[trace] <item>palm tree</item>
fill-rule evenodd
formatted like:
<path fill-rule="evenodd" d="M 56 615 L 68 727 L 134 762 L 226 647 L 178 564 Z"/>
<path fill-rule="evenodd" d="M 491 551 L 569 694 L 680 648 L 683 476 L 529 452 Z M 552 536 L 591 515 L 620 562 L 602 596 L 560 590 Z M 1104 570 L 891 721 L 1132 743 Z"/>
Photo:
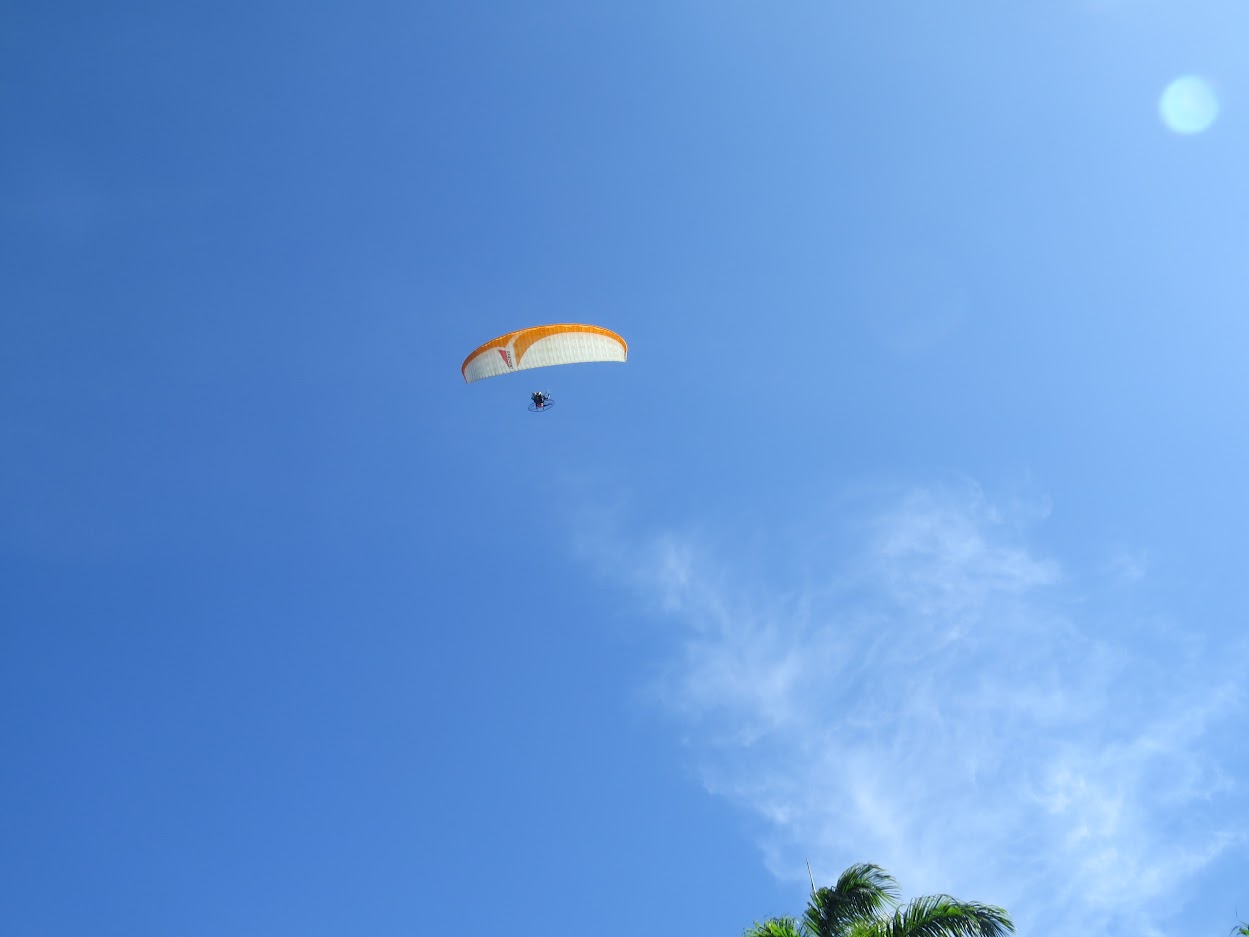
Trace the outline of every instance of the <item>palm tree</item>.
<path fill-rule="evenodd" d="M 802 937 L 802 931 L 799 924 L 794 918 L 788 917 L 770 919 L 762 923 L 755 922 L 753 926 L 745 932 L 745 937 Z"/>
<path fill-rule="evenodd" d="M 1005 911 L 996 907 L 940 895 L 919 897 L 899 907 L 897 882 L 877 865 L 857 864 L 845 869 L 833 887 L 813 889 L 807 908 L 801 920 L 785 917 L 758 922 L 745 932 L 745 937 L 1004 937 L 1014 932 L 1014 925 Z"/>

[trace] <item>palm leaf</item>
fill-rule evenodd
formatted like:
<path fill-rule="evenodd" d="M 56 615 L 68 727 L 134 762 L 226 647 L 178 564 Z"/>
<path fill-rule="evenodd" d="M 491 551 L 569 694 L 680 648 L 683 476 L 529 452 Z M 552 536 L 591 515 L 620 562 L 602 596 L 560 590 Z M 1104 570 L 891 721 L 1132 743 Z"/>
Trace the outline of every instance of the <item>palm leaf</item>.
<path fill-rule="evenodd" d="M 878 927 L 874 928 L 876 937 L 1004 937 L 1014 932 L 1013 922 L 1002 908 L 972 902 L 966 902 L 943 895 L 916 898 L 879 921 Z"/>
<path fill-rule="evenodd" d="M 843 872 L 834 886 L 814 890 L 803 918 L 804 930 L 812 937 L 848 937 L 856 922 L 861 923 L 873 921 L 885 908 L 895 906 L 899 895 L 896 881 L 881 868 L 873 864 L 862 863 L 850 866 Z"/>
<path fill-rule="evenodd" d="M 761 923 L 757 921 L 744 933 L 743 937 L 801 937 L 798 921 L 791 917 L 782 917 L 767 920 Z"/>

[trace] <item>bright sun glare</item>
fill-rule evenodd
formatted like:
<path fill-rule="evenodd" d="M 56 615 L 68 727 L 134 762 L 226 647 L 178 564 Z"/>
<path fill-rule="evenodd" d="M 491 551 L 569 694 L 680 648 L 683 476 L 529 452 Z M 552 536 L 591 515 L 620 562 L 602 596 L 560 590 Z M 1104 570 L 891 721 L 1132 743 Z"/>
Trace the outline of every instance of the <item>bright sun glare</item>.
<path fill-rule="evenodd" d="M 1162 120 L 1169 129 L 1178 134 L 1196 134 L 1207 130 L 1218 117 L 1219 103 L 1214 90 L 1206 79 L 1191 74 L 1174 79 L 1164 90 L 1159 101 L 1159 112 Z"/>

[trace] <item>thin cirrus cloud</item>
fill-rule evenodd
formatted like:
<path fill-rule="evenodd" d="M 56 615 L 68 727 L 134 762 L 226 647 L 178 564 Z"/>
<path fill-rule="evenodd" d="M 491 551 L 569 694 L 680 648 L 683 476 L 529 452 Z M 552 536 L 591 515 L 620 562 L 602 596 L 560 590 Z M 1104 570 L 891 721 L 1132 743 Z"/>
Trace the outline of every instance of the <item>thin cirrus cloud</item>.
<path fill-rule="evenodd" d="M 795 582 L 746 584 L 751 572 L 693 538 L 664 533 L 637 554 L 652 558 L 635 580 L 656 613 L 678 622 L 679 641 L 652 686 L 655 698 L 686 727 L 691 757 L 707 789 L 744 807 L 759 820 L 760 844 L 770 870 L 784 879 L 805 876 L 804 857 L 826 878 L 853 860 L 885 864 L 911 892 L 946 891 L 1007 906 L 1025 933 L 1034 930 L 1158 933 L 1156 925 L 1182 903 L 1196 873 L 1230 848 L 1244 846 L 1247 823 L 1219 802 L 1240 797 L 1223 768 L 1209 729 L 1243 721 L 1244 703 L 1223 661 L 1178 652 L 1171 628 L 1082 603 L 1076 576 L 1028 544 L 1028 532 L 969 485 L 958 489 L 914 490 L 868 513 L 836 543 L 817 536 L 791 546 Z"/>

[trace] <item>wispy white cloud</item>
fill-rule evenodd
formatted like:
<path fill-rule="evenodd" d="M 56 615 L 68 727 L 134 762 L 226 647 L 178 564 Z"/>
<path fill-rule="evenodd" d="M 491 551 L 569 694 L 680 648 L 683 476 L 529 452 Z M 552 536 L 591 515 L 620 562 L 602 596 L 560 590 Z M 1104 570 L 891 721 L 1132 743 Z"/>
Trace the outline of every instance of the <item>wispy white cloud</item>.
<path fill-rule="evenodd" d="M 1222 770 L 1207 730 L 1245 717 L 1245 700 L 1229 677 L 1239 668 L 1169 646 L 1181 632 L 1156 625 L 1144 630 L 1082 605 L 1073 573 L 1030 545 L 1026 514 L 998 508 L 973 487 L 908 492 L 853 526 L 859 541 L 833 549 L 816 542 L 789 544 L 804 581 L 761 582 L 722 549 L 668 531 L 636 554 L 650 558 L 635 580 L 656 612 L 677 623 L 678 646 L 654 683 L 655 697 L 688 726 L 692 757 L 708 790 L 740 804 L 760 819 L 762 852 L 775 875 L 799 880 L 807 857 L 826 878 L 851 861 L 874 860 L 892 869 L 910 892 L 946 891 L 1007 906 L 1025 933 L 1152 932 L 1182 902 L 1194 875 L 1230 847 L 1244 843 L 1249 818 L 1217 806 L 1244 802 L 1244 794 Z M 1132 563 L 1130 581 L 1144 577 L 1144 565 Z"/>

